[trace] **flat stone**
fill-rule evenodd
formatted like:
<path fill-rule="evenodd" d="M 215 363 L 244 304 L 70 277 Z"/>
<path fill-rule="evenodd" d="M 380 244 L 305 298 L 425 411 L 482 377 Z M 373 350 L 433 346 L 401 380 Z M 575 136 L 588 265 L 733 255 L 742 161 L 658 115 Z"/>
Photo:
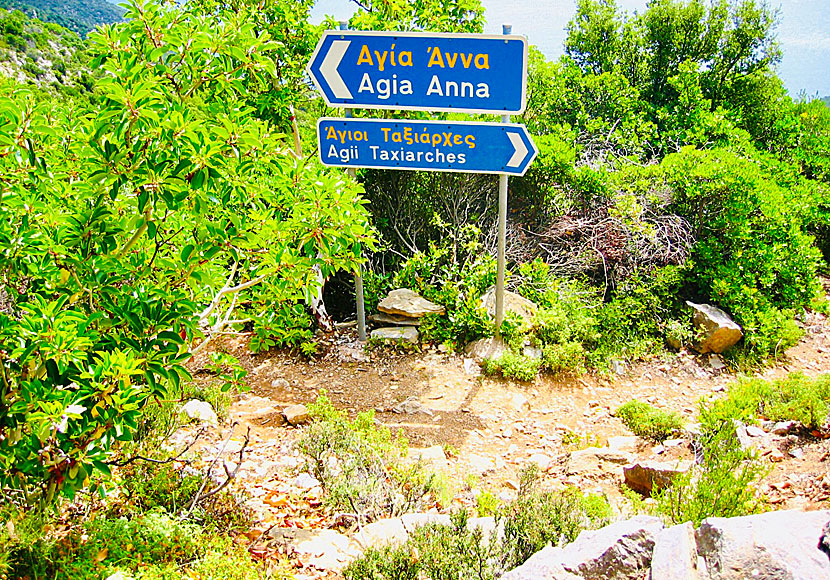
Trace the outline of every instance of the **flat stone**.
<path fill-rule="evenodd" d="M 181 405 L 181 411 L 187 415 L 190 419 L 195 420 L 215 426 L 218 426 L 218 416 L 210 404 L 210 403 L 196 399 L 192 399 Z"/>
<path fill-rule="evenodd" d="M 721 353 L 737 343 L 743 336 L 742 329 L 726 312 L 715 306 L 707 304 L 697 304 L 689 301 L 685 303 L 693 309 L 693 325 L 704 333 L 703 339 L 693 347 L 702 354 L 711 353 Z"/>
<path fill-rule="evenodd" d="M 309 412 L 305 405 L 299 404 L 294 404 L 286 407 L 283 411 L 283 415 L 288 423 L 295 426 L 309 422 Z"/>
<path fill-rule="evenodd" d="M 387 314 L 382 312 L 368 317 L 368 321 L 371 323 L 382 326 L 420 326 L 421 322 L 421 318 L 415 318 L 407 316 Z"/>
<path fill-rule="evenodd" d="M 566 470 L 568 475 L 601 475 L 614 469 L 604 464 L 608 464 L 624 465 L 632 461 L 631 455 L 608 448 L 601 448 L 592 447 L 572 452 L 569 457 Z"/>
<path fill-rule="evenodd" d="M 701 580 L 707 577 L 704 570 L 702 575 L 698 567 L 699 563 L 694 528 L 690 521 L 661 530 L 657 535 L 652 557 L 649 580 Z M 701 558 L 700 563 L 705 565 Z"/>
<path fill-rule="evenodd" d="M 323 570 L 339 571 L 360 555 L 360 551 L 353 546 L 348 537 L 333 530 L 323 529 L 273 528 L 267 534 L 296 554 L 304 565 Z"/>
<path fill-rule="evenodd" d="M 481 475 L 495 471 L 496 467 L 495 463 L 491 458 L 475 454 L 469 454 L 466 458 L 472 472 Z"/>
<path fill-rule="evenodd" d="M 536 304 L 516 293 L 509 291 L 505 291 L 504 296 L 504 312 L 512 312 L 528 322 L 532 320 L 538 309 Z M 481 298 L 482 307 L 487 311 L 490 318 L 495 321 L 496 302 L 495 291 L 495 286 L 489 288 Z"/>
<path fill-rule="evenodd" d="M 511 397 L 510 406 L 513 410 L 518 412 L 527 411 L 530 409 L 530 402 L 526 396 L 520 393 L 515 393 Z"/>
<path fill-rule="evenodd" d="M 409 456 L 414 460 L 418 460 L 429 463 L 430 462 L 442 462 L 446 460 L 446 455 L 444 449 L 440 444 L 425 448 L 409 448 Z"/>
<path fill-rule="evenodd" d="M 608 447 L 609 449 L 623 453 L 636 453 L 639 443 L 639 438 L 635 436 L 613 436 L 608 439 Z"/>
<path fill-rule="evenodd" d="M 408 537 L 408 534 L 401 519 L 399 518 L 389 518 L 376 521 L 365 526 L 353 536 L 357 543 L 365 549 L 372 547 L 380 547 L 386 545 L 399 545 L 405 542 Z"/>
<path fill-rule="evenodd" d="M 429 314 L 444 314 L 445 308 L 423 298 L 410 289 L 403 288 L 391 291 L 378 305 L 378 310 L 387 314 L 397 315 L 401 315 L 413 318 L 419 318 Z"/>
<path fill-rule="evenodd" d="M 830 578 L 830 559 L 820 549 L 818 545 L 825 525 L 830 519 L 830 511 L 825 510 L 806 512 L 788 510 L 731 518 L 706 518 L 696 532 L 698 550 L 705 560 L 711 580 L 742 580 L 746 578 L 800 580 L 813 580 Z"/>
<path fill-rule="evenodd" d="M 383 327 L 372 330 L 369 338 L 380 341 L 403 342 L 413 344 L 418 344 L 419 338 L 418 330 L 414 327 L 410 326 L 404 327 Z"/>
<path fill-rule="evenodd" d="M 797 425 L 796 421 L 788 421 L 778 422 L 773 425 L 771 432 L 776 435 L 783 436 L 788 434 L 795 429 Z"/>
<path fill-rule="evenodd" d="M 688 460 L 683 460 L 676 462 L 642 461 L 623 467 L 623 473 L 625 482 L 628 487 L 642 494 L 649 495 L 654 491 L 658 491 L 669 486 L 674 477 L 687 471 L 691 468 L 692 462 Z"/>

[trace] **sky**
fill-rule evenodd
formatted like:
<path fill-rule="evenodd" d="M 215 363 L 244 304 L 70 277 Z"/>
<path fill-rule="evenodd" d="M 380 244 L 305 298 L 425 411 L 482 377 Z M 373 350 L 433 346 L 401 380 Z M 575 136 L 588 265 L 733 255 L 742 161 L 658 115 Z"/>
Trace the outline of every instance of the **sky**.
<path fill-rule="evenodd" d="M 796 97 L 803 93 L 809 96 L 830 96 L 830 0 L 769 0 L 769 6 L 780 9 L 780 21 L 777 31 L 783 55 L 777 71 L 790 95 Z M 527 36 L 530 43 L 537 46 L 550 60 L 556 60 L 562 55 L 566 27 L 575 12 L 576 0 L 481 0 L 485 10 L 485 33 L 501 33 L 503 23 L 513 24 L 513 33 Z M 354 11 L 355 5 L 348 0 L 318 0 L 312 13 L 312 21 L 319 24 L 327 14 L 339 19 L 347 19 Z M 646 8 L 646 0 L 617 0 L 618 7 L 630 13 L 641 12 Z"/>

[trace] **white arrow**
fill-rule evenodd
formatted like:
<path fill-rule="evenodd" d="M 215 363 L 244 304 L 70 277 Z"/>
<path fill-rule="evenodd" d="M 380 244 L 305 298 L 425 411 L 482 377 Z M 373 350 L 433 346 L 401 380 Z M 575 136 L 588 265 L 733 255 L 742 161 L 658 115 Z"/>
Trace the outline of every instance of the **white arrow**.
<path fill-rule="evenodd" d="M 528 152 L 528 150 L 523 141 L 519 133 L 506 132 L 511 143 L 515 150 L 512 156 L 508 162 L 506 167 L 519 167 Z"/>
<path fill-rule="evenodd" d="M 351 42 L 346 40 L 334 40 L 320 67 L 320 72 L 322 77 L 332 90 L 335 98 L 340 99 L 350 99 L 354 98 L 337 70 Z"/>

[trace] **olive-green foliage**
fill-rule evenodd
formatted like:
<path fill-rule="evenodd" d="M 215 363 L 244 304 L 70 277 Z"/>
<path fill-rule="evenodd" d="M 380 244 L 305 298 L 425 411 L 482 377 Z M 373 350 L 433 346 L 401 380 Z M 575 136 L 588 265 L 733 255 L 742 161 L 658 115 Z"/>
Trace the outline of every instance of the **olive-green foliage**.
<path fill-rule="evenodd" d="M 647 403 L 632 399 L 618 408 L 615 413 L 631 431 L 640 437 L 654 441 L 662 441 L 677 433 L 682 427 L 682 420 L 677 414 L 658 409 Z"/>
<path fill-rule="evenodd" d="M 336 409 L 324 393 L 309 408 L 312 421 L 297 444 L 300 451 L 307 456 L 307 468 L 321 484 L 326 493 L 325 501 L 335 509 L 355 514 L 361 522 L 371 521 L 382 517 L 398 515 L 417 508 L 435 487 L 435 475 L 426 473 L 420 463 L 409 464 L 403 461 L 408 449 L 407 443 L 401 433 L 395 439 L 387 427 L 376 425 L 373 411 L 359 413 L 354 420 L 349 420 L 345 413 Z"/>
<path fill-rule="evenodd" d="M 694 285 L 698 294 L 714 302 L 732 314 L 745 331 L 744 350 L 761 358 L 779 353 L 797 340 L 798 333 L 792 322 L 793 308 L 809 305 L 818 291 L 817 271 L 820 258 L 811 238 L 803 229 L 807 203 L 797 183 L 789 189 L 781 186 L 760 161 L 750 160 L 725 150 L 703 151 L 685 149 L 679 153 L 668 156 L 660 166 L 666 181 L 674 193 L 673 209 L 690 221 L 698 239 L 693 252 L 689 279 Z"/>
<path fill-rule="evenodd" d="M 277 348 L 303 349 L 304 345 L 313 344 L 313 332 L 314 320 L 303 304 L 292 302 L 283 302 L 273 308 L 261 313 L 252 313 L 254 334 L 249 343 L 249 348 L 255 353 Z"/>
<path fill-rule="evenodd" d="M 517 500 L 504 506 L 497 518 L 504 526 L 504 537 L 501 552 L 501 565 L 504 570 L 509 570 L 519 565 L 548 544 L 561 545 L 573 542 L 582 530 L 602 527 L 610 522 L 611 510 L 606 500 L 598 496 L 586 496 L 579 489 L 571 487 L 556 492 L 540 489 L 538 465 L 532 464 L 520 472 L 520 487 Z"/>
<path fill-rule="evenodd" d="M 698 438 L 700 462 L 687 472 L 674 477 L 670 486 L 655 494 L 657 510 L 673 523 L 691 522 L 697 527 L 706 517 L 732 517 L 752 514 L 763 511 L 763 503 L 754 486 L 758 480 L 766 474 L 766 467 L 750 453 L 742 449 L 731 420 L 706 428 Z"/>
<path fill-rule="evenodd" d="M 160 511 L 136 515 L 130 518 L 97 516 L 72 529 L 67 536 L 59 538 L 49 537 L 41 527 L 34 535 L 34 541 L 24 535 L 20 525 L 14 527 L 15 539 L 0 536 L 0 542 L 7 561 L 6 573 L 13 578 L 33 577 L 61 580 L 98 580 L 120 571 L 138 580 L 155 580 L 185 577 L 207 580 L 257 580 L 265 577 L 264 571 L 258 568 L 245 551 L 234 546 L 230 539 L 206 532 L 197 525 L 181 521 L 176 517 Z M 10 520 L 19 524 L 20 520 Z"/>
<path fill-rule="evenodd" d="M 483 252 L 479 240 L 480 232 L 471 226 L 458 234 L 459 244 L 450 243 L 442 246 L 431 244 L 428 252 L 418 252 L 408 259 L 395 274 L 392 285 L 396 288 L 409 288 L 427 299 L 445 307 L 447 312 L 442 315 L 428 315 L 424 317 L 420 329 L 422 339 L 463 345 L 470 341 L 493 334 L 492 323 L 481 304 L 481 297 L 490 286 L 495 285 L 496 263 L 492 257 Z"/>
<path fill-rule="evenodd" d="M 701 422 L 712 429 L 720 423 L 735 419 L 745 422 L 752 422 L 762 418 L 773 421 L 797 421 L 809 429 L 819 429 L 826 426 L 830 416 L 830 375 L 823 375 L 816 378 L 809 378 L 800 373 L 793 373 L 784 378 L 771 381 L 758 378 L 744 378 L 730 385 L 726 398 L 701 403 Z"/>
<path fill-rule="evenodd" d="M 309 298 L 318 267 L 325 278 L 338 269 L 355 270 L 362 249 L 371 250 L 373 241 L 359 187 L 338 174 L 288 155 L 283 137 L 245 105 L 257 83 L 267 84 L 276 74 L 275 43 L 258 29 L 249 9 L 200 13 L 196 6 L 137 1 L 128 9 L 126 22 L 91 33 L 92 68 L 103 71 L 95 86 L 102 98 L 96 103 L 62 103 L 8 82 L 0 83 L 0 175 L 4 184 L 0 209 L 0 268 L 3 292 L 0 314 L 0 350 L 6 353 L 0 392 L 0 428 L 8 435 L 0 440 L 0 486 L 18 491 L 26 503 L 51 502 L 60 494 L 70 496 L 96 479 L 89 476 L 110 471 L 109 463 L 135 434 L 148 400 L 174 398 L 188 374 L 184 364 L 194 343 L 230 318 L 236 303 L 261 312 L 278 302 Z M 267 301 L 256 300 L 246 289 L 259 285 L 267 290 Z"/>
<path fill-rule="evenodd" d="M 581 530 L 600 527 L 610 522 L 611 508 L 605 499 L 599 496 L 587 496 L 573 488 L 554 492 L 539 489 L 537 468 L 529 467 L 521 473 L 521 489 L 517 500 L 501 507 L 496 515 L 497 523 L 504 528 L 503 536 L 495 531 L 486 537 L 479 527 L 468 527 L 466 511 L 452 513 L 450 525 L 428 524 L 417 529 L 403 545 L 397 547 L 371 548 L 360 558 L 343 570 L 347 580 L 408 580 L 419 578 L 438 580 L 469 578 L 476 580 L 491 580 L 522 563 L 530 556 L 550 543 L 557 545 L 573 541 Z"/>
<path fill-rule="evenodd" d="M 500 374 L 505 378 L 528 382 L 534 380 L 538 373 L 542 365 L 542 361 L 507 349 L 502 355 L 495 359 L 485 359 L 482 364 L 483 371 L 489 375 Z"/>
<path fill-rule="evenodd" d="M 666 323 L 680 315 L 681 291 L 686 273 L 683 267 L 668 266 L 649 272 L 636 272 L 617 287 L 611 300 L 598 309 L 595 315 L 597 319 L 597 333 L 601 337 L 594 352 L 589 356 L 598 367 L 605 360 L 612 358 L 635 359 L 654 353 L 663 348 L 663 330 Z"/>

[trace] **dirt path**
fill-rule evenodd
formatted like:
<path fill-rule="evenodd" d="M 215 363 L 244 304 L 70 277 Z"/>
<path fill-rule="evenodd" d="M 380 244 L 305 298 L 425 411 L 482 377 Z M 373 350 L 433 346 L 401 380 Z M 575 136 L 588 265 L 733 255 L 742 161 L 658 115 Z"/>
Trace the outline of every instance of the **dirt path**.
<path fill-rule="evenodd" d="M 311 361 L 283 353 L 249 354 L 245 336 L 216 345 L 238 358 L 249 373 L 250 390 L 231 406 L 228 423 L 200 446 L 206 461 L 223 450 L 229 461 L 242 444 L 243 435 L 250 427 L 251 441 L 237 479 L 249 495 L 258 525 L 249 535 L 252 539 L 272 526 L 326 527 L 335 523 L 320 511 L 319 488 L 309 487 L 301 474 L 302 459 L 292 445 L 301 430 L 282 424 L 282 409 L 292 403 L 310 403 L 324 390 L 337 407 L 353 413 L 374 408 L 378 420 L 393 429 L 403 429 L 413 449 L 435 470 L 444 474 L 451 505 L 474 505 L 476 495 L 485 489 L 504 500 L 516 497 L 517 473 L 528 460 L 541 465 L 548 485 L 576 485 L 586 491 L 603 493 L 619 508 L 622 466 L 613 462 L 577 467 L 568 462 L 571 451 L 610 444 L 637 459 L 671 460 L 691 456 L 687 445 L 674 442 L 654 447 L 634 438 L 612 411 L 633 397 L 679 413 L 688 424 L 694 423 L 700 398 L 720 395 L 738 376 L 724 368 L 719 358 L 682 352 L 624 368 L 620 374 L 557 378 L 541 377 L 528 384 L 483 377 L 474 361 L 430 347 L 419 353 L 403 354 L 387 350 L 364 350 L 349 328 L 321 340 L 321 354 Z M 770 472 L 761 489 L 777 508 L 826 508 L 830 492 L 830 441 L 798 442 L 799 451 L 769 464 Z M 796 371 L 812 376 L 830 371 L 830 322 L 822 314 L 810 313 L 801 322 L 806 336 L 777 363 L 758 374 L 766 378 L 777 378 Z M 212 380 L 199 372 L 206 359 L 192 361 L 197 380 Z"/>

